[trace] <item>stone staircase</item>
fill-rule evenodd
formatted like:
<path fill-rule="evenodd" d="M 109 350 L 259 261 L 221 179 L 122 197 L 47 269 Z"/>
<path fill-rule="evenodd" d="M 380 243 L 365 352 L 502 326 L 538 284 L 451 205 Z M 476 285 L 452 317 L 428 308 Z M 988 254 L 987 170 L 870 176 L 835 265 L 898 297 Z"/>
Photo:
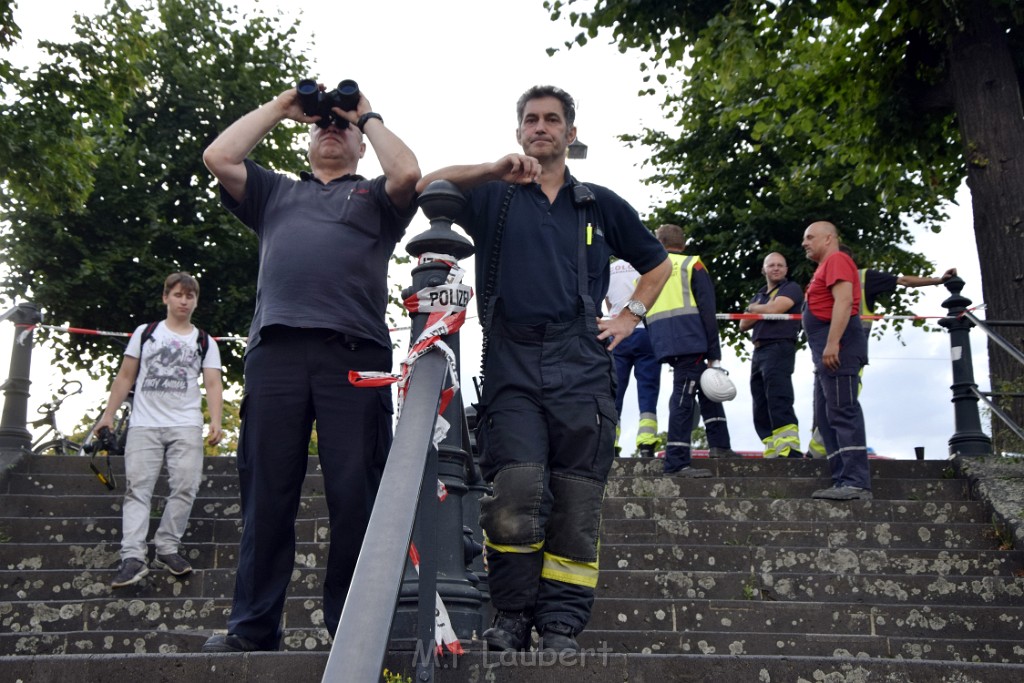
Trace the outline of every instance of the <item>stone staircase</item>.
<path fill-rule="evenodd" d="M 599 591 L 590 628 L 580 637 L 583 655 L 558 657 L 531 653 L 514 657 L 482 653 L 477 641 L 466 642 L 467 656 L 439 661 L 437 681 L 564 682 L 566 674 L 593 682 L 722 681 L 862 683 L 874 681 L 976 683 L 1024 681 L 1024 561 L 1019 530 L 1011 525 L 1024 511 L 1005 487 L 1024 481 L 1024 466 L 1004 462 L 992 477 L 964 476 L 952 461 L 872 461 L 876 500 L 839 503 L 810 500 L 810 492 L 828 484 L 825 462 L 748 459 L 703 462 L 716 473 L 710 480 L 681 480 L 660 476 L 660 460 L 624 459 L 616 461 L 606 496 Z M 108 585 L 118 561 L 121 491 L 109 492 L 92 475 L 86 458 L 27 457 L 0 478 L 0 681 L 214 681 L 227 677 L 247 681 L 320 681 L 330 647 L 320 612 L 320 582 L 327 549 L 326 509 L 315 459 L 311 459 L 299 520 L 296 564 L 284 618 L 286 652 L 206 656 L 198 652 L 207 636 L 226 625 L 239 535 L 237 483 L 232 458 L 210 458 L 184 546 L 196 572 L 181 581 L 157 570 L 139 585 L 114 591 Z M 412 674 L 410 653 L 392 652 L 384 665 Z M 114 458 L 114 470 L 120 480 L 124 463 Z"/>

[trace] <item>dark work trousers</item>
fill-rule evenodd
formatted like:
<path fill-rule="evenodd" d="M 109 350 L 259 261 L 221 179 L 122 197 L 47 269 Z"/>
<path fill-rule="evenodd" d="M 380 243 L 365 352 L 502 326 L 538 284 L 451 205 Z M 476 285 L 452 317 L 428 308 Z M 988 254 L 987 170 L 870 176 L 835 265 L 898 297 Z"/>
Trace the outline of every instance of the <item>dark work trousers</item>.
<path fill-rule="evenodd" d="M 753 415 L 755 431 L 762 441 L 773 436 L 776 429 L 799 424 L 794 409 L 795 398 L 792 380 L 795 364 L 796 346 L 792 340 L 779 340 L 756 347 L 753 352 L 750 377 L 750 384 L 753 406 Z"/>
<path fill-rule="evenodd" d="M 616 421 L 611 355 L 596 337 L 596 323 L 589 329 L 583 318 L 567 323 L 540 325 L 512 325 L 495 316 L 489 331 L 484 388 L 486 411 L 481 439 L 483 473 L 487 481 L 518 466 L 542 471 L 536 493 L 508 496 L 513 506 L 492 509 L 495 519 L 510 518 L 506 526 L 513 528 L 525 543 L 544 542 L 543 550 L 532 552 L 496 552 L 489 546 L 487 560 L 492 604 L 497 610 L 533 614 L 538 631 L 551 622 L 563 622 L 580 631 L 589 621 L 594 599 L 594 588 L 541 577 L 545 551 L 565 556 L 570 554 L 565 548 L 578 548 L 589 543 L 590 560 L 597 560 L 597 534 L 600 523 L 600 496 L 613 460 Z M 552 495 L 551 476 L 580 479 L 599 491 L 592 514 L 580 515 Z M 559 520 L 573 519 L 579 528 L 560 528 Z M 506 495 L 495 487 L 494 501 L 501 501 Z M 485 525 L 484 530 L 493 541 L 496 534 Z"/>
<path fill-rule="evenodd" d="M 636 378 L 639 413 L 656 413 L 660 386 L 661 364 L 655 356 L 649 340 L 649 336 L 645 328 L 639 327 L 617 345 L 613 353 L 617 382 L 615 401 L 617 411 L 620 415 L 623 408 L 624 398 L 632 372 Z"/>
<path fill-rule="evenodd" d="M 686 355 L 677 355 L 666 360 L 672 368 L 672 395 L 669 399 L 669 443 L 665 451 L 665 474 L 672 474 L 690 465 L 690 441 L 693 431 L 694 408 L 697 407 L 696 395 L 700 382 L 700 374 L 707 369 L 708 365 L 702 352 Z M 725 412 L 722 405 L 706 398 L 698 409 L 710 411 L 714 417 L 717 413 L 712 406 L 715 405 L 721 410 L 722 424 L 724 426 Z M 711 437 L 711 427 L 707 428 Z M 718 425 L 717 421 L 712 425 Z"/>
<path fill-rule="evenodd" d="M 303 482 L 309 463 L 308 451 L 312 425 L 316 420 L 319 455 L 331 527 L 330 545 L 324 588 L 324 620 L 331 635 L 336 631 L 392 438 L 392 405 L 390 388 L 356 388 L 348 382 L 349 370 L 390 370 L 393 351 L 370 342 L 352 340 L 331 330 L 271 326 L 261 331 L 261 342 L 245 356 L 245 387 L 237 463 L 240 479 L 243 526 L 233 604 L 227 631 L 246 637 L 267 649 L 277 649 L 280 639 L 280 623 L 286 592 L 294 567 L 296 542 L 295 523 Z"/>
<path fill-rule="evenodd" d="M 704 423 L 708 446 L 717 448 L 731 448 L 731 438 L 729 432 L 723 403 L 713 401 L 706 397 L 700 388 L 698 375 L 698 381 L 696 387 L 696 398 L 700 418 Z M 692 418 L 692 428 L 695 429 L 699 424 L 696 413 Z"/>
<path fill-rule="evenodd" d="M 867 453 L 864 416 L 859 402 L 860 374 L 867 359 L 867 340 L 857 316 L 851 317 L 839 343 L 839 368 L 830 370 L 824 366 L 821 359 L 827 340 L 830 322 L 819 320 L 805 309 L 803 319 L 815 369 L 814 396 L 815 423 L 822 437 L 835 486 L 853 486 L 870 490 L 871 484 Z"/>
<path fill-rule="evenodd" d="M 817 366 L 814 375 L 814 417 L 827 453 L 834 486 L 852 486 L 872 490 L 866 446 L 865 422 L 858 398 L 860 379 L 858 375 L 842 374 L 833 374 L 822 366 Z"/>

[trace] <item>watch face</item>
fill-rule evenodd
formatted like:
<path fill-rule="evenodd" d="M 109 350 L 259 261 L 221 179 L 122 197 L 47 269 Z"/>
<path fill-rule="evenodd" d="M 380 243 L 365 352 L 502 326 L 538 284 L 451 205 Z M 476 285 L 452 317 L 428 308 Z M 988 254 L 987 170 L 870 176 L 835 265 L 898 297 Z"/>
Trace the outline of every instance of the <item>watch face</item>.
<path fill-rule="evenodd" d="M 642 318 L 647 312 L 646 306 L 642 302 L 638 301 L 632 301 L 628 303 L 628 308 L 630 312 Z"/>

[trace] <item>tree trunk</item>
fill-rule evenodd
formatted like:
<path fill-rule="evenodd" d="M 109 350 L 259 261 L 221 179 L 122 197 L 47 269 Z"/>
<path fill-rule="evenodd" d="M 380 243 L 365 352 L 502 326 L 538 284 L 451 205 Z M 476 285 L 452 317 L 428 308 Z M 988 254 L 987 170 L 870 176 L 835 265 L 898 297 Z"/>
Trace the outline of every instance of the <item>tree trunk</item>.
<path fill-rule="evenodd" d="M 982 289 L 988 320 L 1020 321 L 1020 326 L 1000 327 L 995 330 L 1017 348 L 1024 348 L 1024 112 L 1019 85 L 1004 28 L 997 23 L 992 3 L 987 0 L 965 0 L 962 5 L 963 30 L 952 37 L 949 53 L 954 101 L 967 169 L 967 182 L 971 191 L 975 234 L 982 276 Z M 989 366 L 993 390 L 1014 386 L 1016 391 L 1024 391 L 1024 368 L 994 343 L 989 342 Z M 1017 424 L 1024 424 L 1024 400 L 1000 401 L 1000 405 L 1008 407 Z M 1000 427 L 993 418 L 994 435 L 998 441 Z M 975 335 L 975 344 L 982 340 Z"/>

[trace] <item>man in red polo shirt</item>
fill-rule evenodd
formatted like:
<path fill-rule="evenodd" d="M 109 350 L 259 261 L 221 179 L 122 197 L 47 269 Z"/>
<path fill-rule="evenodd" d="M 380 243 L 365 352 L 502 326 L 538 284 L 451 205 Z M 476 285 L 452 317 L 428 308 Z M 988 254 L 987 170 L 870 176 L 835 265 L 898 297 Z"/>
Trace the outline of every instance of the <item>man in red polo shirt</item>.
<path fill-rule="evenodd" d="M 858 400 L 859 374 L 867 359 L 867 340 L 859 322 L 860 285 L 857 267 L 852 258 L 841 251 L 837 229 L 832 223 L 821 221 L 810 224 L 805 231 L 802 245 L 808 258 L 819 264 L 807 288 L 803 322 L 815 368 L 815 421 L 822 435 L 832 474 L 833 487 L 813 492 L 813 498 L 841 501 L 872 498 L 863 413 Z"/>

